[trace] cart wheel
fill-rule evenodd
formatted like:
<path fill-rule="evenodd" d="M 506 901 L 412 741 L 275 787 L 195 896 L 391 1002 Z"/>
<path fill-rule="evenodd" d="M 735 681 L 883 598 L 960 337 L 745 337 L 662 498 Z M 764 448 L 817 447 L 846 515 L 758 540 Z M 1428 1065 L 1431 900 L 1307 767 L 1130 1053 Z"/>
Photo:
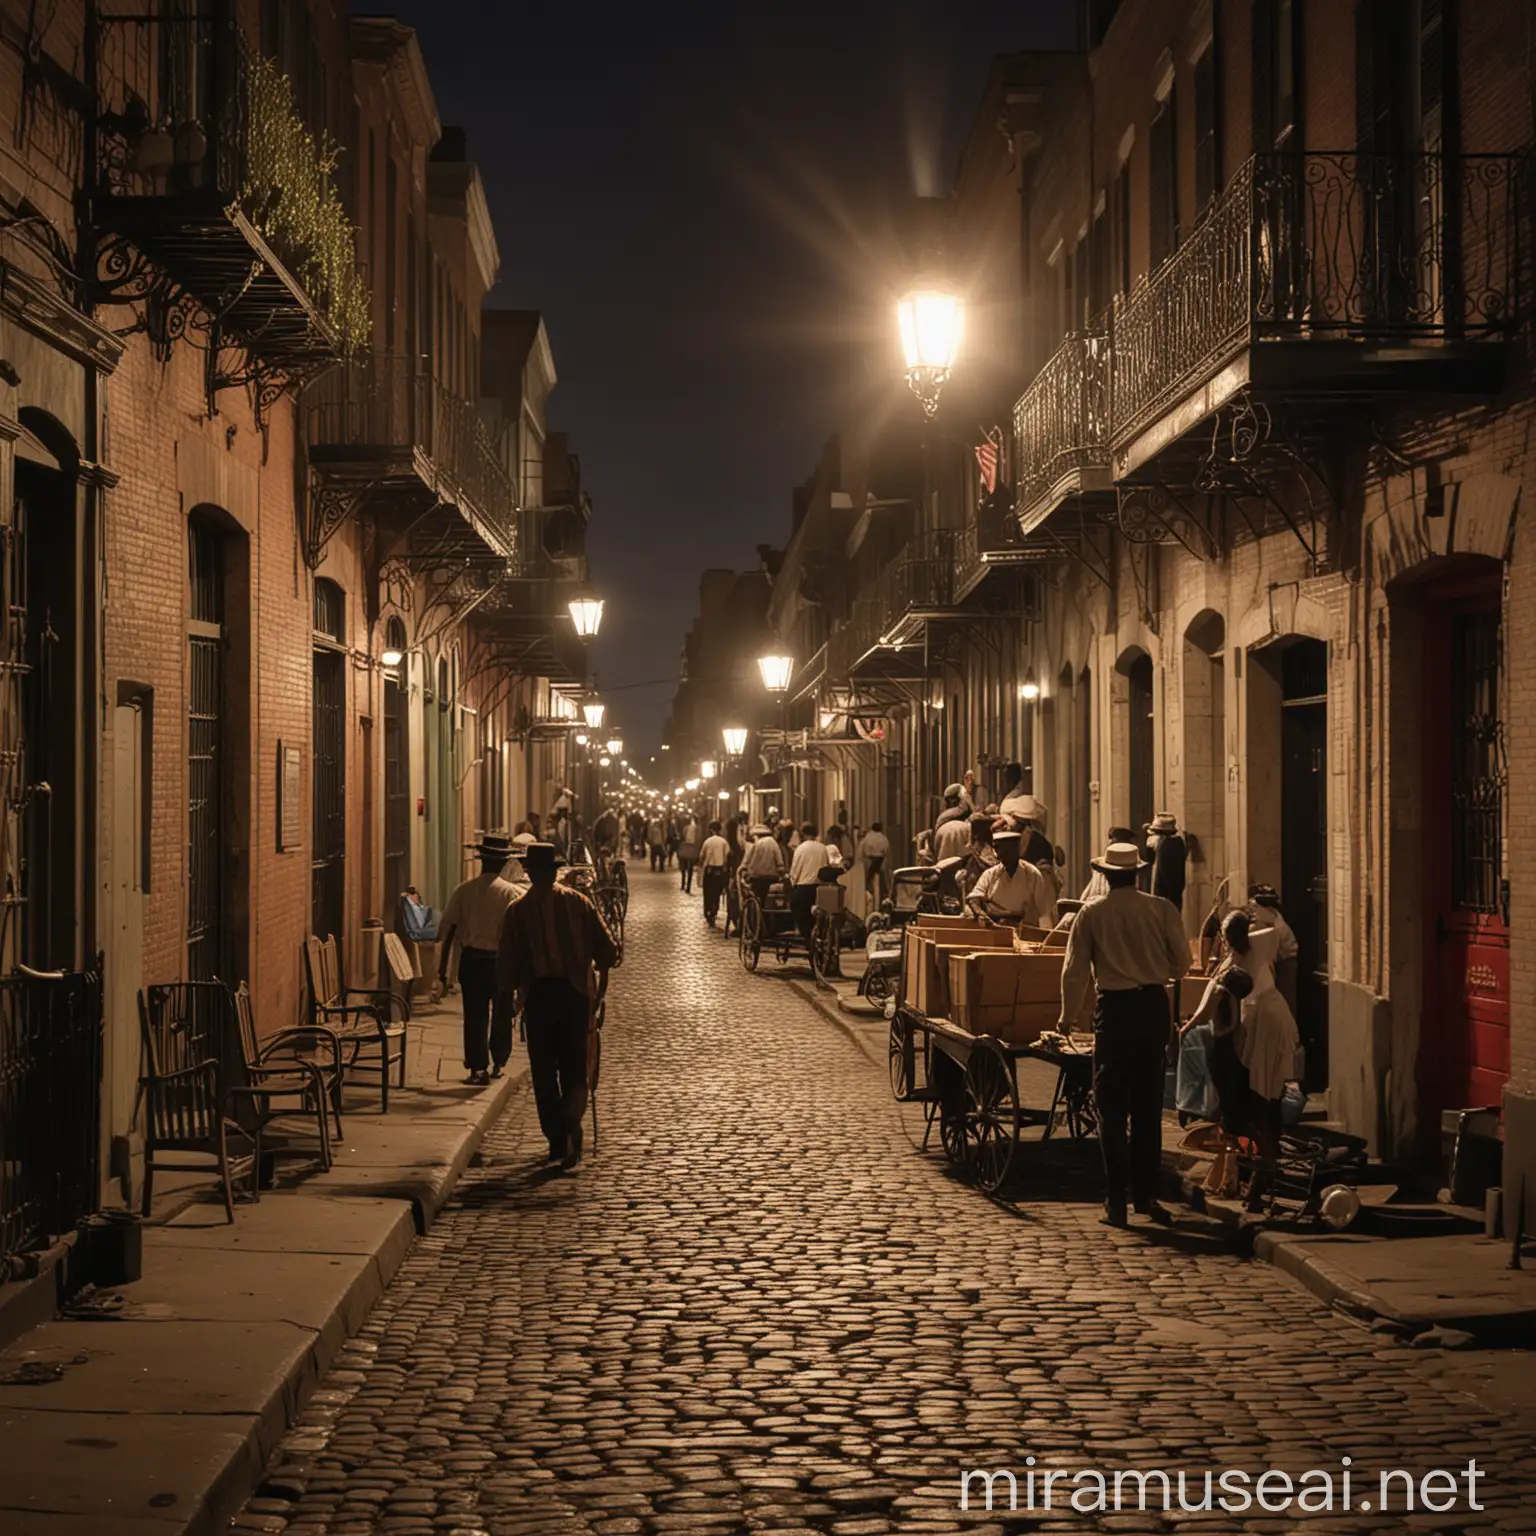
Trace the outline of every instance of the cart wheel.
<path fill-rule="evenodd" d="M 966 1070 L 966 1097 L 965 1132 L 970 1145 L 970 1167 L 978 1187 L 989 1193 L 995 1192 L 1005 1181 L 1017 1144 L 1018 1122 L 1017 1096 L 1011 1067 L 995 1045 L 978 1043 L 972 1048 Z"/>
<path fill-rule="evenodd" d="M 838 960 L 839 948 L 836 924 L 823 914 L 818 914 L 812 933 L 810 945 L 810 960 L 813 973 L 820 981 L 827 981 L 838 972 Z"/>
<path fill-rule="evenodd" d="M 876 1006 L 882 1005 L 890 994 L 890 979 L 882 968 L 866 972 L 864 983 L 864 995 L 867 1001 Z"/>
<path fill-rule="evenodd" d="M 743 903 L 741 918 L 739 944 L 739 957 L 744 968 L 750 972 L 756 970 L 761 953 L 762 911 L 760 904 L 754 899 L 749 899 Z"/>
<path fill-rule="evenodd" d="M 966 1116 L 963 1110 L 941 1106 L 939 1114 L 940 1137 L 944 1155 L 951 1165 L 959 1171 L 968 1173 L 970 1160 L 970 1145 L 966 1131 Z"/>
<path fill-rule="evenodd" d="M 913 1091 L 915 1073 L 914 1068 L 912 1030 L 907 1020 L 898 1014 L 890 1023 L 888 1051 L 890 1082 L 894 1099 L 903 1102 L 909 1100 Z"/>

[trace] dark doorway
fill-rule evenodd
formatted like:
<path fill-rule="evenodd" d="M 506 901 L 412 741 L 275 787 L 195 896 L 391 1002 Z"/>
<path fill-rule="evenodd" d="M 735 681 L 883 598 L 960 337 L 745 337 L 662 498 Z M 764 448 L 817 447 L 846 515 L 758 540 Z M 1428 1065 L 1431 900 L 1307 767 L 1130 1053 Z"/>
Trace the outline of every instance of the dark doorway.
<path fill-rule="evenodd" d="M 323 577 L 315 582 L 312 720 L 312 921 L 314 934 L 344 939 L 346 828 L 345 824 L 346 710 L 345 601 L 340 588 Z"/>
<path fill-rule="evenodd" d="M 409 797 L 409 772 L 407 694 L 401 675 L 407 664 L 404 627 L 398 618 L 390 618 L 386 639 L 386 652 L 401 658 L 395 667 L 385 671 L 383 690 L 384 832 L 383 868 L 385 909 L 393 914 L 395 904 L 410 882 L 409 859 L 411 819 Z"/>
<path fill-rule="evenodd" d="M 1510 1063 L 1510 932 L 1506 877 L 1502 862 L 1507 785 L 1501 701 L 1502 641 L 1500 575 L 1496 567 L 1487 575 L 1475 574 L 1439 588 L 1425 609 L 1425 804 L 1439 813 L 1425 817 L 1426 1037 L 1423 1049 L 1422 1118 L 1427 1132 L 1438 1126 L 1441 1110 L 1501 1104 Z"/>
<path fill-rule="evenodd" d="M 1281 879 L 1285 915 L 1297 938 L 1297 1022 L 1307 1059 L 1307 1089 L 1319 1090 L 1328 1084 L 1328 990 L 1329 986 L 1327 816 L 1327 643 L 1303 638 L 1286 647 L 1281 656 Z"/>
<path fill-rule="evenodd" d="M 189 522 L 190 615 L 188 622 L 188 734 L 187 738 L 188 852 L 187 978 L 202 981 L 229 976 L 225 857 L 227 818 L 227 769 L 224 747 L 226 585 L 224 571 L 224 535 L 210 523 L 196 519 Z"/>

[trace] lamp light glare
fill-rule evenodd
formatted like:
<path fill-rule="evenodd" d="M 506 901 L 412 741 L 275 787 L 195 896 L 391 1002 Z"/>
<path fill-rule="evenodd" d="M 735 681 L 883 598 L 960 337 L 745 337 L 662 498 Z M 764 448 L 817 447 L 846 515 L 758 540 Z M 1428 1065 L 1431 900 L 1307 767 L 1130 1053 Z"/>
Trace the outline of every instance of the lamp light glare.
<path fill-rule="evenodd" d="M 747 742 L 748 732 L 745 727 L 728 726 L 722 729 L 722 736 L 726 752 L 729 757 L 738 757 L 744 754 Z"/>
<path fill-rule="evenodd" d="M 404 652 L 394 648 L 387 648 L 383 651 L 381 659 L 384 666 L 390 668 L 398 667 L 404 661 Z"/>
<path fill-rule="evenodd" d="M 770 692 L 781 694 L 788 690 L 794 665 L 792 657 L 785 655 L 767 655 L 760 658 L 758 662 L 765 688 Z"/>
<path fill-rule="evenodd" d="M 700 777 L 707 781 L 716 778 L 718 770 L 716 760 L 702 760 L 700 767 Z"/>
<path fill-rule="evenodd" d="M 584 719 L 587 726 L 593 730 L 600 729 L 603 723 L 606 709 L 604 704 L 595 700 L 583 704 L 582 709 Z"/>
<path fill-rule="evenodd" d="M 578 598 L 570 601 L 568 607 L 578 636 L 584 639 L 595 637 L 599 633 L 604 607 L 604 600 L 589 598 Z"/>

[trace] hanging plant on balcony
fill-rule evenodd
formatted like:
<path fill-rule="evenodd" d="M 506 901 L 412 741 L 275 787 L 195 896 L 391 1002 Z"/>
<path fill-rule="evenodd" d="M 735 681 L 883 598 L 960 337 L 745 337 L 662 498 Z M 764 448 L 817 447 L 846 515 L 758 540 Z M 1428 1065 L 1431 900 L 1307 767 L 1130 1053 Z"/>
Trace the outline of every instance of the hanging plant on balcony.
<path fill-rule="evenodd" d="M 240 200 L 251 220 L 310 295 L 346 353 L 364 348 L 370 331 L 369 293 L 356 267 L 354 232 L 332 176 L 342 149 L 326 134 L 317 141 L 298 115 L 289 79 L 273 61 L 245 52 L 247 118 Z"/>

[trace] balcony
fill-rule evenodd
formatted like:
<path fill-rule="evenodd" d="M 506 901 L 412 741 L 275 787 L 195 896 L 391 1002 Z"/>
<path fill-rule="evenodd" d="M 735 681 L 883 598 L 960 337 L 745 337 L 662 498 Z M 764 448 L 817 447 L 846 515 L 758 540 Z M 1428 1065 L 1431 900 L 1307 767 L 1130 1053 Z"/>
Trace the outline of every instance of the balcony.
<path fill-rule="evenodd" d="M 849 673 L 870 672 L 894 675 L 924 674 L 927 662 L 914 660 L 921 650 L 924 627 L 929 620 L 954 616 L 957 611 L 955 589 L 957 536 L 954 530 L 940 529 L 916 536 L 881 572 L 865 591 L 856 597 L 848 627 Z"/>
<path fill-rule="evenodd" d="M 276 392 L 366 345 L 369 331 L 368 293 L 357 271 L 353 230 L 332 175 L 337 149 L 305 128 L 284 73 L 252 50 L 226 2 L 194 14 L 96 18 L 93 133 L 99 175 L 90 202 L 99 240 L 97 298 L 101 302 L 145 301 L 145 328 L 162 352 L 189 329 L 205 331 L 204 347 L 239 343 L 251 361 L 237 377 L 210 369 L 210 390 L 237 382 L 254 384 L 259 415 Z"/>
<path fill-rule="evenodd" d="M 559 685 L 580 685 L 586 678 L 587 648 L 578 636 L 566 605 L 569 589 L 557 582 L 514 580 L 501 581 L 487 599 L 476 608 L 473 618 L 475 633 L 475 670 L 495 674 L 504 681 L 516 677 L 544 677 Z"/>
<path fill-rule="evenodd" d="M 321 548 L 341 517 L 365 501 L 373 515 L 396 531 L 410 530 L 418 547 L 429 541 L 434 551 L 456 559 L 489 555 L 504 560 L 517 558 L 519 547 L 518 515 L 513 484 L 475 408 L 449 391 L 426 372 L 424 360 L 392 354 L 379 354 L 330 371 L 305 390 L 305 427 L 310 465 L 334 511 L 328 524 L 312 528 L 311 545 Z"/>
<path fill-rule="evenodd" d="M 1110 342 L 1106 331 L 1096 331 L 1067 337 L 1014 406 L 1014 439 L 1016 450 L 1016 509 L 1021 536 L 1027 539 L 1065 500 L 1110 491 Z"/>
<path fill-rule="evenodd" d="M 1307 404 L 1320 411 L 1409 391 L 1489 393 L 1503 380 L 1503 341 L 1523 319 L 1521 230 L 1526 163 L 1521 156 L 1308 154 L 1256 156 L 1242 169 L 1192 236 L 1139 290 L 1115 306 L 1112 328 L 1112 440 L 1114 477 L 1123 479 L 1182 439 L 1243 391 Z"/>

